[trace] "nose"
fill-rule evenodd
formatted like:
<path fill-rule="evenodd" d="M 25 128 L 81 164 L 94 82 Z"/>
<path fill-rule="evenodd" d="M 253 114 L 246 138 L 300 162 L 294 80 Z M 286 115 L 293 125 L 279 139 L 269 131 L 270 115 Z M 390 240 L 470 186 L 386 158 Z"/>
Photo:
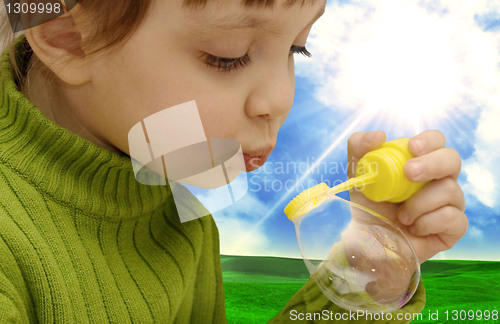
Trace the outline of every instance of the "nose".
<path fill-rule="evenodd" d="M 275 66 L 262 72 L 259 78 L 255 78 L 255 86 L 248 96 L 245 103 L 245 111 L 248 116 L 253 118 L 257 117 L 261 117 L 265 119 L 278 119 L 286 117 L 292 106 L 294 101 L 295 81 L 293 63 L 291 66 L 283 65 L 279 66 Z"/>

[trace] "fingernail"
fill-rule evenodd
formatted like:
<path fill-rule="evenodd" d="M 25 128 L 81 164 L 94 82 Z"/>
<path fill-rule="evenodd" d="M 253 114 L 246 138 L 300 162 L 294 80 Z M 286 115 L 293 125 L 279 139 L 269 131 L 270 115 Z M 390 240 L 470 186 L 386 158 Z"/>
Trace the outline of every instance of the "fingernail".
<path fill-rule="evenodd" d="M 424 169 L 423 163 L 417 160 L 418 161 L 411 161 L 409 166 L 411 174 L 414 176 L 412 177 L 417 177 L 423 173 Z"/>
<path fill-rule="evenodd" d="M 400 222 L 405 225 L 407 225 L 409 222 L 410 221 L 408 213 L 405 208 L 400 211 Z"/>
<path fill-rule="evenodd" d="M 412 142 L 415 152 L 416 153 L 420 153 L 424 151 L 425 147 L 425 141 L 423 139 L 417 138 L 412 141 Z"/>

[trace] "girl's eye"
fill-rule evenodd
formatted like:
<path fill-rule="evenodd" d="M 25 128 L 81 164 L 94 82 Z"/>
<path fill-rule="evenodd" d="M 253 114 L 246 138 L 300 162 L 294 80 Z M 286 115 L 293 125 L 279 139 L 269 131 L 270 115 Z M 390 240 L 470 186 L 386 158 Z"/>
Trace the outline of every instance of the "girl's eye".
<path fill-rule="evenodd" d="M 313 55 L 305 48 L 307 47 L 304 47 L 292 45 L 291 50 L 290 48 L 290 53 L 293 54 L 301 54 L 307 57 L 311 57 Z"/>
<path fill-rule="evenodd" d="M 203 56 L 206 63 L 209 67 L 215 68 L 219 71 L 226 72 L 240 68 L 243 68 L 251 62 L 250 58 L 248 54 L 238 58 L 229 58 L 219 57 L 206 53 Z"/>
<path fill-rule="evenodd" d="M 205 62 L 208 66 L 216 69 L 221 72 L 226 72 L 237 69 L 242 68 L 252 62 L 248 54 L 248 53 L 242 56 L 243 57 L 233 58 L 220 57 L 205 53 L 202 55 Z M 305 47 L 292 45 L 290 49 L 290 54 L 301 54 L 310 58 L 312 55 Z"/>

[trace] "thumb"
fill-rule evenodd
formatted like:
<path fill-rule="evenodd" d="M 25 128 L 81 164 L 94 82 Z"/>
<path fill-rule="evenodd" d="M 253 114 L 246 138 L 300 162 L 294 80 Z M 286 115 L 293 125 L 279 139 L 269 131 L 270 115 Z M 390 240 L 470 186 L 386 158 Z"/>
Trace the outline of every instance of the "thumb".
<path fill-rule="evenodd" d="M 357 162 L 367 153 L 378 148 L 386 140 L 386 136 L 385 132 L 381 131 L 373 131 L 369 132 L 357 132 L 352 135 L 348 140 L 348 178 L 354 177 L 356 168 Z"/>

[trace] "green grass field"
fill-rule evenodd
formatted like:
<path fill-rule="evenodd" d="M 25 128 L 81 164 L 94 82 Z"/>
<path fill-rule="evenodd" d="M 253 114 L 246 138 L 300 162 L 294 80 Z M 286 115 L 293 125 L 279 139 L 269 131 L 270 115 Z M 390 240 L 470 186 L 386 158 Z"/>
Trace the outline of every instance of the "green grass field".
<path fill-rule="evenodd" d="M 293 294 L 300 289 L 309 277 L 306 267 L 301 259 L 293 259 L 268 257 L 222 256 L 221 260 L 226 298 L 226 310 L 228 323 L 265 323 L 279 312 Z M 439 311 L 442 319 L 446 310 L 500 310 L 500 262 L 478 261 L 454 261 L 450 260 L 436 261 L 426 261 L 422 266 L 422 275 L 426 291 L 427 300 L 426 307 L 422 313 L 427 317 L 428 311 L 434 312 Z M 438 323 L 430 321 L 418 321 L 418 323 Z M 471 323 L 482 323 L 485 321 L 475 321 Z"/>

